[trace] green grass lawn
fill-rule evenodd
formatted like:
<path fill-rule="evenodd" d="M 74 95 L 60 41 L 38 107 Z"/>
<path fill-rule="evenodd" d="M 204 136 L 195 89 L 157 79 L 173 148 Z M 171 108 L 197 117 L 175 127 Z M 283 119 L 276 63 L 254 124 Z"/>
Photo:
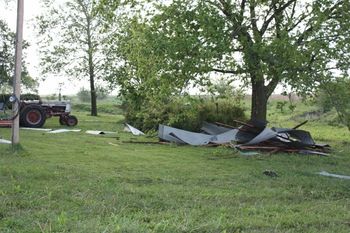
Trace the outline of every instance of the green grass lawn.
<path fill-rule="evenodd" d="M 122 131 L 122 116 L 103 115 L 96 117 L 89 117 L 85 111 L 77 114 L 80 122 L 76 128 L 83 129 L 80 133 L 48 134 L 41 132 L 20 130 L 22 150 L 13 154 L 8 145 L 0 145 L 0 232 L 350 232 L 350 181 L 320 176 L 315 173 L 325 170 L 329 172 L 350 175 L 350 133 L 343 127 L 332 127 L 316 122 L 312 122 L 302 128 L 309 130 L 317 141 L 328 142 L 333 146 L 332 156 L 327 157 L 309 156 L 293 154 L 263 154 L 256 156 L 243 156 L 231 149 L 222 147 L 212 148 L 186 146 L 124 143 L 122 141 L 135 140 L 156 141 L 156 138 L 138 138 Z M 85 134 L 87 129 L 118 131 L 118 135 L 96 136 Z M 46 123 L 45 128 L 59 128 L 58 119 L 54 118 Z M 275 179 L 262 174 L 266 170 L 274 170 L 279 176 Z M 0 135 L 4 138 L 10 138 L 10 129 L 0 128 Z M 297 122 L 289 121 L 287 115 L 281 125 L 292 126 Z"/>

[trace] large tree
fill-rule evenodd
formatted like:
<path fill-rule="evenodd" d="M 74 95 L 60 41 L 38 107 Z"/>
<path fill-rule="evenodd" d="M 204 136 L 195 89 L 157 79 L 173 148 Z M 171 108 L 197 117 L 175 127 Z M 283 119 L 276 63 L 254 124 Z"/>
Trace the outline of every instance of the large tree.
<path fill-rule="evenodd" d="M 83 79 L 88 77 L 90 85 L 91 103 L 91 116 L 97 116 L 96 85 L 97 80 L 102 79 L 106 70 L 104 65 L 110 51 L 106 43 L 106 39 L 109 35 L 102 17 L 98 14 L 96 14 L 97 10 L 98 1 L 90 0 L 82 0 L 62 1 L 59 3 L 49 0 L 44 0 L 47 11 L 38 18 L 38 25 L 42 58 L 41 65 L 43 73 L 67 75 L 71 78 Z"/>
<path fill-rule="evenodd" d="M 279 83 L 288 85 L 300 92 L 308 92 L 323 79 L 340 72 L 348 72 L 350 59 L 350 30 L 350 3 L 346 0 L 247 0 L 174 0 L 164 2 L 154 1 L 154 9 L 152 17 L 148 14 L 139 13 L 140 26 L 148 27 L 147 33 L 153 35 L 142 38 L 149 38 L 148 42 L 142 41 L 143 44 L 149 44 L 157 50 L 151 52 L 151 59 L 156 54 L 158 58 L 164 65 L 157 74 L 167 74 L 176 78 L 180 74 L 189 80 L 198 80 L 202 81 L 209 76 L 224 74 L 231 78 L 240 80 L 251 86 L 252 94 L 251 117 L 255 119 L 266 120 L 267 100 Z M 139 54 L 144 58 L 150 54 Z M 129 46 L 129 51 L 134 48 L 138 46 Z M 135 19 L 130 21 L 135 25 Z M 106 1 L 110 3 L 120 1 Z M 131 39 L 129 43 L 136 43 Z"/>

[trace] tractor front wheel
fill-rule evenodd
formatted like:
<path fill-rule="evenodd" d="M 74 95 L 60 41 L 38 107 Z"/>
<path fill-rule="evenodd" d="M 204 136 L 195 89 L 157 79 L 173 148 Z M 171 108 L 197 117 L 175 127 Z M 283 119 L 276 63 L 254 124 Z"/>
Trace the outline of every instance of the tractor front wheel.
<path fill-rule="evenodd" d="M 72 127 L 77 125 L 78 124 L 78 120 L 77 117 L 73 116 L 74 115 L 69 115 L 66 119 L 66 125 Z"/>

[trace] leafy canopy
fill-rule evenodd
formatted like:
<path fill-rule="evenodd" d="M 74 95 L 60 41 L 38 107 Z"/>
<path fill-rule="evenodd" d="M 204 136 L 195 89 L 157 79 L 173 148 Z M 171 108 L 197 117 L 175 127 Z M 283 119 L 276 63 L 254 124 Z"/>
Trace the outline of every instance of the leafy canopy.
<path fill-rule="evenodd" d="M 38 17 L 38 25 L 37 29 L 38 33 L 40 47 L 42 72 L 45 74 L 61 74 L 73 78 L 77 78 L 81 79 L 89 77 L 89 55 L 91 55 L 94 71 L 94 76 L 98 79 L 103 77 L 104 67 L 104 60 L 108 55 L 106 44 L 106 40 L 109 35 L 104 29 L 105 24 L 102 17 L 97 14 L 98 1 L 86 0 L 60 1 L 60 3 L 50 0 L 44 0 L 44 5 L 47 10 L 44 14 Z"/>

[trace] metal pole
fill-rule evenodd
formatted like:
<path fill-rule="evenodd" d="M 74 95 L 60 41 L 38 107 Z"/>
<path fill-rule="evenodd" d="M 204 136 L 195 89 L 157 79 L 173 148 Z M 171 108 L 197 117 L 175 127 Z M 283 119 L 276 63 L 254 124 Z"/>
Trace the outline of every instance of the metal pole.
<path fill-rule="evenodd" d="M 18 100 L 20 100 L 20 90 L 22 67 L 22 52 L 23 30 L 23 26 L 24 4 L 24 0 L 18 0 L 17 15 L 17 25 L 16 38 L 15 61 L 15 76 L 13 80 L 13 92 L 17 99 Z M 19 110 L 19 101 L 14 101 L 13 106 L 12 104 L 13 113 L 15 117 L 13 121 L 12 128 L 12 146 L 19 144 L 19 114 L 16 116 L 15 114 L 20 111 Z"/>

